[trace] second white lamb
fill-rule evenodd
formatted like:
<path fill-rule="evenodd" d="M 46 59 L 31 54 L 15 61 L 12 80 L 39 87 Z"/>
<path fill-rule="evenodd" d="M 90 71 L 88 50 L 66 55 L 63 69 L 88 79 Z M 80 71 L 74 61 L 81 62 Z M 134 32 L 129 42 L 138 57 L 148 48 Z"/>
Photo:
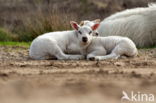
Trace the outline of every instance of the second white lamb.
<path fill-rule="evenodd" d="M 81 48 L 81 53 L 84 55 L 86 55 L 88 60 L 98 60 L 113 59 L 117 59 L 121 56 L 125 56 L 132 57 L 136 56 L 138 54 L 138 50 L 137 50 L 136 46 L 132 40 L 126 37 L 116 36 L 99 37 L 94 36 L 90 36 L 86 44 L 88 45 L 86 46 L 87 45 L 82 45 Z M 98 26 L 91 26 L 89 24 L 88 28 L 90 27 L 90 30 L 87 31 L 93 30 L 92 31 L 92 32 L 96 31 L 96 29 L 97 29 L 99 25 L 97 24 L 94 24 Z M 93 28 L 95 29 L 94 30 L 91 28 L 95 27 L 97 28 Z"/>

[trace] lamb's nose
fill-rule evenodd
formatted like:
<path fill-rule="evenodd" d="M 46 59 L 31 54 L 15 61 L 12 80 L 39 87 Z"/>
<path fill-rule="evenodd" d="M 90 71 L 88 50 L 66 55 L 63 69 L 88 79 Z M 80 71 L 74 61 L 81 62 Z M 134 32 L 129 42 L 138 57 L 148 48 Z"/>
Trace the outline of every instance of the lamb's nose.
<path fill-rule="evenodd" d="M 82 37 L 82 41 L 85 42 L 89 41 L 88 40 L 88 38 L 86 37 Z"/>

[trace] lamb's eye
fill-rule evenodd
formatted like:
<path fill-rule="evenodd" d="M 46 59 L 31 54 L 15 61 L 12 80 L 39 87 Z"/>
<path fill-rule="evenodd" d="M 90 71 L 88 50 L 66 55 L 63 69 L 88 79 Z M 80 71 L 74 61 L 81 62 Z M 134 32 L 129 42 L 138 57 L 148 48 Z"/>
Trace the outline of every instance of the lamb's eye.
<path fill-rule="evenodd" d="M 83 34 L 81 33 L 83 32 L 79 31 L 78 30 L 79 34 Z"/>
<path fill-rule="evenodd" d="M 88 33 L 91 34 L 93 32 L 91 31 Z"/>

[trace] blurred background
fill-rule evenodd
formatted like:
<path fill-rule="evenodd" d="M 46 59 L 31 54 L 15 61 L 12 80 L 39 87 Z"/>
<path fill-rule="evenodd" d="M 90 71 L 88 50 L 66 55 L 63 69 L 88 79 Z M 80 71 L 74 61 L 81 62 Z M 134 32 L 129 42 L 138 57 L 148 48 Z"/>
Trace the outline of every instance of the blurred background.
<path fill-rule="evenodd" d="M 82 20 L 90 20 L 99 19 L 103 20 L 105 17 L 109 16 L 114 13 L 117 12 L 121 11 L 125 9 L 137 7 L 145 7 L 151 2 L 155 2 L 156 0 L 0 0 L 0 41 L 32 41 L 35 37 L 44 33 L 49 32 L 63 30 L 67 30 L 71 29 L 69 22 L 69 21 L 73 20 L 79 22 Z"/>

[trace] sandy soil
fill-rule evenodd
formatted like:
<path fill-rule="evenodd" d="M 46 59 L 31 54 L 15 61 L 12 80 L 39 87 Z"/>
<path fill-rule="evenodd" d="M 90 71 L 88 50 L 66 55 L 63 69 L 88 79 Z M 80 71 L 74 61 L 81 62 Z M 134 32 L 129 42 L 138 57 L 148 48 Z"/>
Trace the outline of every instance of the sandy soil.
<path fill-rule="evenodd" d="M 139 50 L 139 56 L 134 58 L 124 58 L 117 60 L 109 60 L 97 62 L 98 61 L 87 61 L 83 60 L 79 61 L 69 61 L 47 60 L 39 60 L 41 61 L 33 60 L 28 59 L 28 49 L 23 47 L 12 47 L 6 46 L 8 47 L 1 46 L 0 49 L 0 103 L 121 103 L 122 91 L 129 93 L 133 91 L 136 93 L 140 92 L 141 93 L 148 93 L 156 95 L 156 49 L 149 49 Z M 135 103 L 133 102 L 129 102 L 125 101 L 122 103 Z M 143 103 L 149 103 L 147 102 L 140 102 Z"/>

